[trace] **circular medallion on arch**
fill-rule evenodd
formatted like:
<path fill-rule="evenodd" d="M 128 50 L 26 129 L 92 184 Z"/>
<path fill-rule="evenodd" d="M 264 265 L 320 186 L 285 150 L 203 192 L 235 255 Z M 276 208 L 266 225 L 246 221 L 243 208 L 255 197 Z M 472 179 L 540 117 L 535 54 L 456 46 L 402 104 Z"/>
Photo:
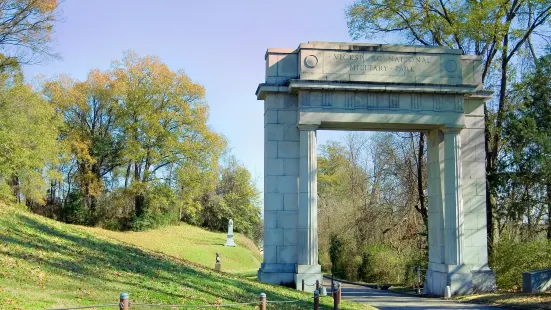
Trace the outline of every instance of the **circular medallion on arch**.
<path fill-rule="evenodd" d="M 308 55 L 310 56 L 306 56 L 304 60 L 305 66 L 309 68 L 314 68 L 318 63 L 318 58 L 314 55 Z"/>
<path fill-rule="evenodd" d="M 445 67 L 446 71 L 451 72 L 455 72 L 457 69 L 457 64 L 455 60 L 449 60 L 445 63 Z"/>

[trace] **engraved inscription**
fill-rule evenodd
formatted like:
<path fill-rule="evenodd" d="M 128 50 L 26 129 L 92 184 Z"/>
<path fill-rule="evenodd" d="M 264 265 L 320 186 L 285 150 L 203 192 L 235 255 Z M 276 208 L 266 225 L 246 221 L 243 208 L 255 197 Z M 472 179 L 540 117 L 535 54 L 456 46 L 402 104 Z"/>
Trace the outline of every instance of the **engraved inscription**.
<path fill-rule="evenodd" d="M 419 65 L 428 66 L 435 62 L 435 59 L 428 56 L 387 55 L 340 53 L 334 53 L 329 57 L 331 61 L 340 62 L 349 62 L 348 68 L 352 72 L 360 71 L 377 73 L 378 72 L 383 73 L 387 72 L 402 73 L 415 73 L 418 68 L 414 65 Z"/>
<path fill-rule="evenodd" d="M 411 48 L 400 51 L 384 51 L 370 50 L 360 51 L 356 50 L 346 51 L 304 49 L 300 52 L 304 55 L 301 64 L 301 78 L 311 80 L 370 82 L 382 82 L 428 84 L 462 84 L 462 64 L 461 55 L 428 51 L 410 52 Z M 311 56 L 315 54 L 318 61 L 314 67 L 315 59 Z M 305 63 L 307 58 L 310 63 Z"/>

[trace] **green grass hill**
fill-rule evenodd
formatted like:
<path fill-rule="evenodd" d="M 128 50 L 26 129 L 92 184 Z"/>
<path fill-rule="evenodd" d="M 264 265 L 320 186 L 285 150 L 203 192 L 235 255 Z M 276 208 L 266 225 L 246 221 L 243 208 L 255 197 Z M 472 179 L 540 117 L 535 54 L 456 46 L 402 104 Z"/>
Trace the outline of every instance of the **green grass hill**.
<path fill-rule="evenodd" d="M 297 303 L 269 304 L 269 309 L 312 309 L 311 295 L 282 287 L 269 285 L 228 273 L 218 273 L 209 268 L 214 262 L 213 251 L 220 250 L 223 262 L 229 270 L 240 273 L 258 265 L 259 254 L 252 244 L 246 245 L 246 239 L 238 236 L 237 241 L 240 247 L 233 249 L 225 249 L 219 245 L 224 241 L 223 234 L 215 234 L 184 225 L 139 233 L 120 233 L 65 224 L 35 215 L 16 207 L 0 203 L 0 309 L 32 309 L 55 308 L 117 303 L 120 292 L 128 292 L 133 303 L 200 305 L 255 302 L 261 292 L 267 293 L 268 300 L 305 300 Z M 362 304 L 344 303 L 342 309 L 366 309 Z M 332 298 L 321 298 L 322 309 L 331 309 Z M 244 309 L 254 309 L 255 305 L 240 307 Z"/>
<path fill-rule="evenodd" d="M 144 232 L 118 232 L 97 228 L 81 227 L 97 237 L 105 237 L 117 240 L 129 245 L 137 246 L 139 248 L 165 254 L 210 268 L 214 268 L 216 253 L 220 253 L 223 269 L 226 272 L 238 274 L 255 274 L 259 267 L 262 259 L 259 251 L 252 241 L 240 234 L 234 235 L 238 247 L 225 247 L 224 244 L 228 234 L 211 232 L 197 227 L 185 224 L 177 225 Z"/>

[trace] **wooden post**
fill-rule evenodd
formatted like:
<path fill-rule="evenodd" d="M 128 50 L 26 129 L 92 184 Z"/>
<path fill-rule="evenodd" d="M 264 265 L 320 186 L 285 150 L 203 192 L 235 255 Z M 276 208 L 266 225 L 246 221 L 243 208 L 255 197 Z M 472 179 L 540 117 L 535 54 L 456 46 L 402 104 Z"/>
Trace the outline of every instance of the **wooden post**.
<path fill-rule="evenodd" d="M 338 282 L 338 301 L 339 307 L 341 302 L 342 296 L 342 286 L 340 282 Z"/>
<path fill-rule="evenodd" d="M 305 281 L 306 280 L 302 279 L 302 289 L 303 293 L 305 289 Z"/>
<path fill-rule="evenodd" d="M 319 292 L 320 291 L 316 290 L 314 292 L 314 310 L 319 310 Z"/>
<path fill-rule="evenodd" d="M 320 288 L 319 281 L 319 280 L 316 280 L 316 290 L 320 291 L 319 290 Z"/>
<path fill-rule="evenodd" d="M 120 294 L 120 298 L 119 309 L 122 310 L 129 310 L 129 294 L 127 293 L 122 293 Z"/>
<path fill-rule="evenodd" d="M 337 283 L 333 283 L 335 284 L 332 287 L 332 295 L 334 302 L 333 310 L 337 310 L 339 309 L 338 292 Z"/>
<path fill-rule="evenodd" d="M 334 304 L 333 307 L 334 310 L 338 310 L 339 308 L 339 306 L 337 298 L 337 292 L 333 289 L 331 290 L 334 292 L 332 292 Z"/>
<path fill-rule="evenodd" d="M 259 298 L 260 302 L 259 306 L 260 310 L 266 310 L 266 295 L 265 293 L 261 293 Z"/>

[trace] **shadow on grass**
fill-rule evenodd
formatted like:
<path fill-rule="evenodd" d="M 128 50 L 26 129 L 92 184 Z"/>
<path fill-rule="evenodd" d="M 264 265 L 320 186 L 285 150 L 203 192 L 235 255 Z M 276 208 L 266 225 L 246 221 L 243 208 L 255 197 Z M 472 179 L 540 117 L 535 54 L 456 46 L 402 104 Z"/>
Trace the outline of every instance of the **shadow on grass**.
<path fill-rule="evenodd" d="M 17 214 L 17 221 L 8 222 L 0 217 L 0 224 L 6 228 L 0 231 L 0 242 L 22 247 L 25 251 L 11 251 L 5 254 L 12 257 L 36 262 L 47 267 L 50 272 L 68 275 L 77 274 L 80 280 L 102 283 L 104 285 L 95 289 L 113 290 L 112 283 L 116 283 L 120 287 L 128 286 L 133 302 L 141 302 L 145 292 L 152 293 L 165 303 L 180 303 L 174 301 L 186 299 L 186 303 L 200 304 L 213 303 L 220 299 L 237 303 L 256 301 L 260 293 L 266 293 L 269 301 L 294 299 L 280 293 L 281 288 L 263 284 L 251 280 L 241 279 L 228 274 L 221 274 L 171 258 L 149 253 L 134 247 L 123 244 L 118 244 L 98 239 L 88 233 L 78 232 L 71 228 L 67 231 L 46 225 L 28 216 Z M 297 298 L 309 298 L 306 302 L 278 305 L 271 304 L 270 308 L 298 309 L 313 308 L 313 303 L 307 294 Z M 190 299 L 183 288 L 188 288 L 203 294 Z M 39 251 L 60 253 L 47 258 L 38 253 Z M 332 309 L 322 305 L 321 309 Z M 155 285 L 150 283 L 162 283 L 162 285 Z M 2 231 L 8 232 L 2 235 Z"/>

